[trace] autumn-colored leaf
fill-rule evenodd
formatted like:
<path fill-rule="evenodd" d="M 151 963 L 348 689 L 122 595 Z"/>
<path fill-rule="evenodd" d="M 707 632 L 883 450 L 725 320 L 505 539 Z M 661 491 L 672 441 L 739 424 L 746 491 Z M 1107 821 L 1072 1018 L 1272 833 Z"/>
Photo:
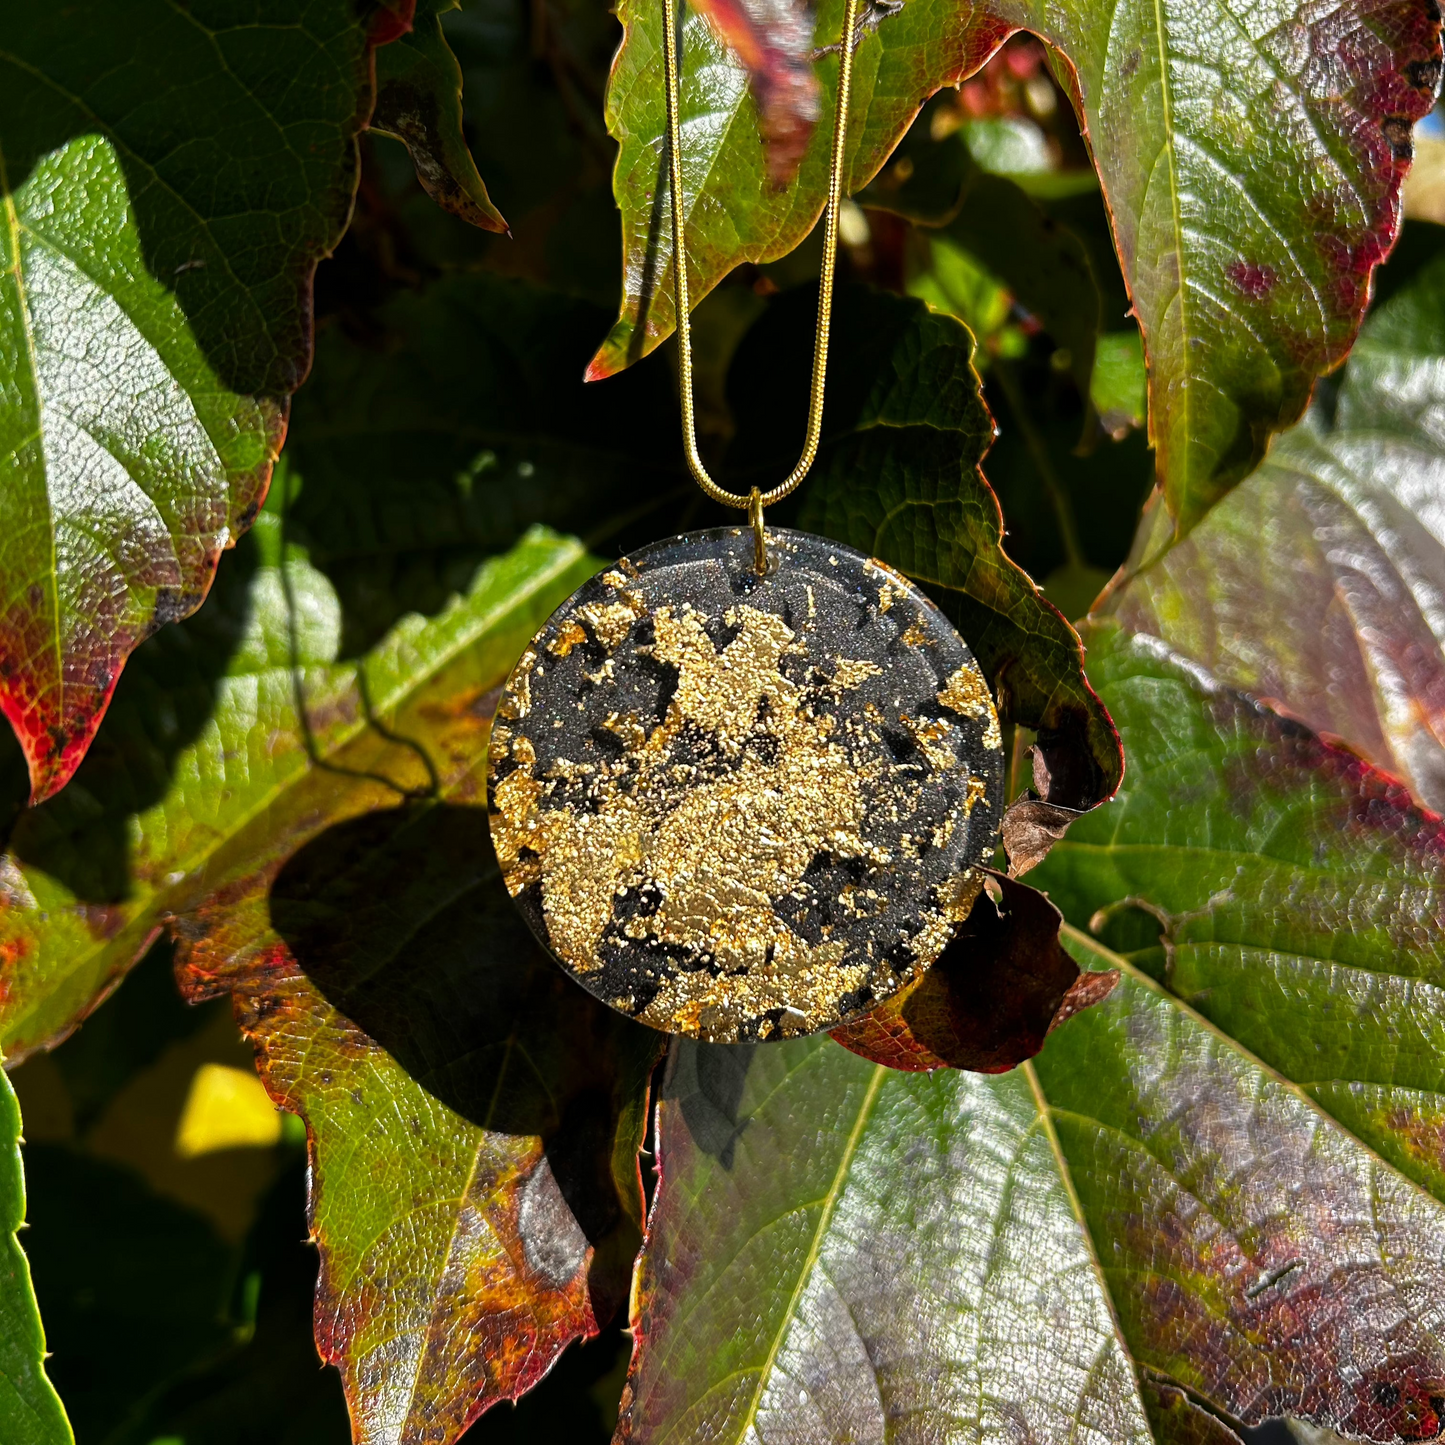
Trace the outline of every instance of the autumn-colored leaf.
<path fill-rule="evenodd" d="M 311 1225 L 322 1256 L 315 1325 L 322 1358 L 340 1368 L 358 1442 L 452 1441 L 486 1407 L 532 1388 L 571 1339 L 597 1333 L 622 1304 L 641 1229 L 637 1162 L 645 1115 L 646 1082 L 661 1040 L 591 999 L 538 948 L 505 891 L 489 843 L 485 809 L 473 800 L 482 754 L 460 761 L 486 691 L 463 685 L 458 692 L 434 691 L 388 740 L 366 739 L 291 800 L 298 811 L 263 819 L 265 851 L 242 851 L 209 900 L 178 920 L 182 985 L 195 998 L 230 990 L 243 1031 L 257 1044 L 260 1073 L 276 1103 L 305 1117 L 312 1151 Z M 426 762 L 438 767 L 439 790 L 453 799 L 396 804 L 384 780 L 426 782 Z"/>
<path fill-rule="evenodd" d="M 1147 519 L 1134 551 L 1146 568 L 1118 597 L 1116 613 L 1128 630 L 1155 635 L 1226 683 L 1279 706 L 1317 731 L 1343 739 L 1371 762 L 1403 779 L 1424 805 L 1445 809 L 1445 661 L 1437 598 L 1445 557 L 1445 461 L 1437 423 L 1445 398 L 1439 370 L 1445 361 L 1445 260 L 1437 260 L 1368 319 L 1330 407 L 1318 407 L 1307 423 L 1279 440 L 1263 467 L 1184 542 L 1167 551 L 1168 528 L 1157 514 Z"/>
<path fill-rule="evenodd" d="M 812 9 L 798 0 L 696 0 L 696 9 L 711 21 L 725 43 L 747 70 L 765 148 L 768 173 L 774 185 L 786 184 L 795 175 L 819 116 L 819 84 L 812 65 Z"/>
<path fill-rule="evenodd" d="M 1399 190 L 1409 163 L 1411 124 L 1431 107 L 1440 73 L 1439 13 L 1432 0 L 1386 0 L 1235 12 L 1217 3 L 1164 7 L 1141 0 L 1112 11 L 1087 0 L 1049 6 L 1029 0 L 998 0 L 987 6 L 948 0 L 915 0 L 882 16 L 858 44 L 846 187 L 857 192 L 875 175 L 929 94 L 972 73 L 1016 28 L 1034 31 L 1058 50 L 1066 65 L 1115 226 L 1115 239 L 1150 357 L 1151 425 L 1167 507 L 1182 532 L 1258 463 L 1270 434 L 1299 417 L 1316 377 L 1344 356 L 1364 312 L 1372 269 L 1387 254 L 1399 222 Z M 700 298 L 739 262 L 771 260 L 789 251 L 811 230 L 824 204 L 830 126 L 817 128 L 793 185 L 778 191 L 768 181 L 742 69 L 699 18 L 682 26 L 682 96 L 686 242 L 694 296 Z M 659 50 L 663 5 L 627 0 L 619 10 L 626 30 L 609 91 L 609 125 L 621 148 L 615 178 L 626 252 L 622 314 L 592 364 L 592 375 L 607 376 L 651 349 L 673 329 L 670 207 L 666 205 Z M 815 44 L 837 43 L 842 5 L 830 2 L 819 9 Z M 831 54 L 817 64 L 826 110 L 837 77 Z"/>
<path fill-rule="evenodd" d="M 362 1440 L 409 1441 L 431 1420 L 455 1434 L 485 1405 L 529 1387 L 570 1338 L 595 1331 L 622 1299 L 639 1226 L 636 1156 L 655 1037 L 595 1004 L 537 952 L 498 880 L 480 797 L 491 698 L 533 630 L 592 567 L 579 545 L 539 533 L 481 569 L 473 585 L 432 620 L 408 616 L 355 666 L 336 663 L 340 609 L 324 578 L 293 555 L 282 565 L 277 514 L 265 512 L 253 537 L 275 549 L 237 602 L 238 617 L 211 613 L 213 663 L 229 672 L 207 694 L 192 655 L 170 664 L 216 711 L 177 762 L 177 787 L 139 820 L 134 896 L 107 908 L 59 907 L 64 885 L 42 868 L 7 857 L 10 1031 L 44 1038 L 92 1000 L 98 981 L 120 973 L 167 909 L 187 944 L 187 985 L 195 995 L 233 990 L 275 1097 L 308 1117 L 313 1153 L 313 1219 L 326 1270 L 318 1328 L 324 1354 L 341 1366 Z M 29 835 L 28 846 L 76 883 L 79 860 L 105 852 L 106 837 L 80 829 L 78 837 Z M 111 789 L 133 790 L 145 782 L 138 740 L 119 735 L 110 766 Z M 163 691 L 155 664 L 138 674 L 184 718 L 187 688 Z M 442 910 L 435 941 L 413 953 L 418 919 Z M 352 919 L 371 952 L 359 977 L 345 921 Z M 399 1394 L 389 1370 L 409 1361 L 412 1393 Z"/>
<path fill-rule="evenodd" d="M 1143 1172 L 1071 1121 L 1064 1149 L 1088 1149 L 1096 1184 L 1079 1186 L 1087 1213 L 1104 1219 L 1106 1273 L 1117 1268 L 1116 1306 L 1140 1360 L 1245 1424 L 1285 1412 L 1376 1441 L 1433 1436 L 1431 1395 L 1443 1393 L 1445 1350 L 1421 1301 L 1434 1292 L 1435 1256 L 1419 1243 L 1442 1228 L 1439 1086 L 1438 1008 L 1445 845 L 1438 818 L 1417 809 L 1403 789 L 1353 756 L 1227 689 L 1155 638 L 1102 623 L 1088 632 L 1091 673 L 1120 725 L 1131 767 L 1104 827 L 1082 818 L 1033 876 L 1070 918 L 1086 919 L 1126 952 L 1136 978 L 1153 975 L 1170 991 L 1150 1028 L 1122 1026 L 1084 1051 L 1045 1047 L 1040 1073 L 1056 1056 L 1100 1109 L 1103 1058 L 1128 1055 L 1164 1103 L 1187 1031 L 1198 1100 L 1194 1117 L 1182 1105 L 1140 1155 Z M 1150 1211 L 1200 1188 L 1184 1158 L 1196 1147 L 1216 1157 L 1235 1205 L 1211 1204 L 1212 1222 L 1172 1223 Z M 1376 1329 L 1357 1292 L 1382 1290 L 1400 1302 L 1397 1325 Z M 1233 1162 L 1228 1138 L 1261 1140 L 1259 1162 Z M 1058 1042 L 1085 1036 L 1108 1005 L 1057 1031 Z M 1223 1249 L 1216 1230 L 1229 1219 L 1233 1242 Z"/>
<path fill-rule="evenodd" d="M 1082 964 L 1118 968 L 1125 978 L 1107 999 L 1056 1028 L 1035 1061 L 995 1080 L 955 1071 L 906 1075 L 804 1042 L 739 1055 L 680 1049 L 658 1115 L 659 1178 L 634 1304 L 635 1350 L 622 1438 L 742 1441 L 750 1429 L 784 1440 L 844 1441 L 904 1412 L 928 1432 L 976 1412 L 1044 1439 L 1089 1425 L 1112 1439 L 1149 1438 L 1143 1419 L 1167 1384 L 1244 1425 L 1284 1412 L 1381 1443 L 1433 1436 L 1445 1362 L 1430 1303 L 1443 1285 L 1437 1248 L 1445 1207 L 1415 1180 L 1432 1181 L 1429 1099 L 1417 1094 L 1439 1051 L 1404 1031 L 1413 1006 L 1382 985 L 1347 1023 L 1340 1010 L 1366 960 L 1401 971 L 1431 967 L 1436 931 L 1414 941 L 1390 924 L 1440 881 L 1431 821 L 1375 802 L 1358 769 L 1320 770 L 1330 750 L 1137 643 L 1097 638 L 1090 667 L 1122 728 L 1132 765 L 1120 800 L 1079 823 L 1042 868 L 1068 911 L 1142 887 L 1180 911 L 1169 982 L 1210 1012 L 1207 1019 L 1132 962 L 1066 926 L 1066 944 Z M 1343 961 L 1314 967 L 1290 930 L 1319 930 Z M 1326 901 L 1373 896 L 1377 916 L 1346 929 Z M 1239 875 L 1237 898 L 1203 906 L 1226 872 Z M 937 1371 L 916 1368 L 939 1338 L 951 1344 Z M 1216 824 L 1208 849 L 1188 847 L 1205 815 Z M 1371 1045 L 1387 1028 L 1404 1043 L 1383 1052 Z M 1265 946 L 1226 941 L 1268 929 Z"/>
<path fill-rule="evenodd" d="M 529 1389 L 569 1340 L 596 1331 L 622 1302 L 641 1221 L 636 1158 L 656 1037 L 595 1003 L 538 950 L 500 883 L 482 804 L 486 734 L 498 685 L 536 627 L 592 566 L 578 545 L 538 533 L 482 570 L 474 587 L 430 623 L 411 617 L 356 667 L 280 669 L 281 698 L 262 700 L 272 725 L 258 741 L 279 763 L 271 783 L 187 882 L 169 893 L 185 988 L 194 999 L 230 991 L 274 1099 L 306 1118 L 312 1151 L 312 1226 L 323 1256 L 316 1331 L 323 1357 L 341 1368 L 359 1441 L 391 1443 L 455 1437 L 487 1405 Z M 319 581 L 294 559 L 280 576 L 282 609 L 316 610 Z"/>
<path fill-rule="evenodd" d="M 439 205 L 482 229 L 507 234 L 507 224 L 490 199 L 462 132 L 461 71 L 444 35 L 439 15 L 459 7 L 460 0 L 418 0 L 411 29 L 376 51 L 376 99 L 369 126 L 403 141 L 410 152 L 420 184 Z"/>
<path fill-rule="evenodd" d="M 347 0 L 309 0 L 275 20 L 240 0 L 157 7 L 142 0 L 90 0 L 76 7 L 25 6 L 8 25 L 0 69 L 4 223 L 0 232 L 0 601 L 0 706 L 27 752 L 34 802 L 64 786 L 90 745 L 128 655 L 151 631 L 194 610 L 206 594 L 220 554 L 253 520 L 284 433 L 287 400 L 309 366 L 311 272 L 343 232 L 356 180 L 355 138 L 370 107 L 369 15 Z"/>
<path fill-rule="evenodd" d="M 1073 1014 L 1105 998 L 1119 980 L 1117 970 L 1082 973 L 1058 940 L 1062 915 L 1040 893 L 1001 874 L 990 872 L 991 888 L 977 899 L 972 912 L 928 972 L 880 1007 L 855 1022 L 830 1031 L 832 1038 L 860 1056 L 895 1069 L 919 1071 L 951 1066 L 989 1074 L 1006 1072 L 1039 1052 L 1048 1034 Z"/>

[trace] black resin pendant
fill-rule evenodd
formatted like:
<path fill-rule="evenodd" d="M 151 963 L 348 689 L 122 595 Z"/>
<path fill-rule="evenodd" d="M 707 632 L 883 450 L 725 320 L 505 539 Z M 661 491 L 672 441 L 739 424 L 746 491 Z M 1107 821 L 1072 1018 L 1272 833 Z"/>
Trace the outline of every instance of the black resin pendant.
<path fill-rule="evenodd" d="M 487 772 L 492 834 L 508 887 L 539 937 L 586 988 L 610 1005 L 658 1029 L 718 1042 L 785 1037 L 831 1028 L 873 1008 L 932 964 L 978 894 L 1002 816 L 1004 761 L 992 697 L 967 647 L 949 621 L 910 580 L 853 550 L 810 534 L 769 528 L 770 571 L 759 577 L 749 528 L 692 532 L 648 547 L 588 581 L 551 617 L 513 670 L 497 712 Z"/>

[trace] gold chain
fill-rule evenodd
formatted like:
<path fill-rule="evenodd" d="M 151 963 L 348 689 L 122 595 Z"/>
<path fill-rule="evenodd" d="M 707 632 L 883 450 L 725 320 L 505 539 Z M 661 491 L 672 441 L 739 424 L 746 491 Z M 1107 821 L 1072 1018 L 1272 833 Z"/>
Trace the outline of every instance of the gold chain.
<path fill-rule="evenodd" d="M 749 494 L 733 493 L 719 486 L 709 475 L 698 452 L 695 429 L 689 299 L 684 237 L 684 212 L 674 0 L 664 0 L 664 48 L 674 261 L 676 319 L 684 445 L 690 472 L 706 495 L 718 503 L 749 510 L 758 539 L 759 567 L 762 571 L 761 508 L 786 498 L 806 476 L 816 456 L 821 431 L 840 204 L 843 198 L 846 151 L 846 134 L 858 0 L 846 0 L 842 35 L 835 126 L 831 159 L 814 362 L 807 432 L 801 457 L 786 479 L 764 493 L 755 487 Z"/>

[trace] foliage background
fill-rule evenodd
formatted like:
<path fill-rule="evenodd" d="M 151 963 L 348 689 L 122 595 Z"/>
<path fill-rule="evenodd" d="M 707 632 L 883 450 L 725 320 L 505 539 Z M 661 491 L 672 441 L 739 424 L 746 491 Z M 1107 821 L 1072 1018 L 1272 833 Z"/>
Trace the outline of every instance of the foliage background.
<path fill-rule="evenodd" d="M 441 20 L 463 72 L 467 143 L 513 236 L 488 234 L 435 206 L 398 141 L 363 136 L 361 186 L 350 230 L 317 274 L 315 368 L 296 398 L 286 452 L 262 516 L 223 565 L 207 606 L 137 649 L 92 755 L 63 799 L 22 840 L 98 909 L 124 894 L 132 865 L 124 820 L 163 797 L 180 750 L 202 730 L 226 670 L 249 644 L 258 577 L 288 558 L 306 562 L 333 587 L 340 611 L 326 619 L 290 595 L 275 615 L 339 629 L 339 657 L 358 658 L 409 612 L 435 617 L 472 584 L 480 565 L 542 522 L 607 555 L 681 528 L 719 522 L 678 468 L 671 359 L 666 347 L 620 377 L 584 390 L 581 372 L 610 326 L 624 275 L 602 98 L 620 27 L 587 0 L 471 0 Z M 12 1074 L 25 1122 L 30 1227 L 23 1237 L 53 1357 L 48 1367 L 83 1445 L 347 1440 L 339 1377 L 317 1365 L 310 1331 L 317 1254 L 304 1240 L 304 1131 L 270 1111 L 223 998 L 187 1007 L 175 990 L 171 945 L 159 941 L 118 992 L 57 1051 L 36 1054 Z M 965 93 L 946 92 L 926 109 L 899 156 L 922 158 L 906 175 L 895 163 L 863 198 L 894 208 L 849 214 L 843 280 L 915 295 L 967 322 L 977 338 L 986 401 L 1001 430 L 986 467 L 1005 514 L 1009 551 L 1070 617 L 1079 614 L 1128 553 L 1155 467 L 1143 433 L 1142 358 L 1103 205 L 1063 93 L 1028 43 L 1016 45 Z M 740 267 L 704 302 L 695 321 L 706 444 L 741 468 L 785 451 L 801 425 L 807 314 L 818 261 L 816 236 L 778 262 Z M 616 1320 L 593 1343 L 571 1346 L 541 1388 L 482 1416 L 467 1441 L 610 1437 L 630 1344 Z M 926 146 L 955 133 L 986 182 L 941 229 L 914 228 L 894 211 L 928 217 Z M 1413 220 L 1376 287 L 1386 299 L 1445 250 L 1443 228 Z M 153 796 L 117 796 L 113 761 L 131 729 L 155 734 Z M 22 757 L 0 729 L 1 809 L 18 820 L 29 789 Z"/>

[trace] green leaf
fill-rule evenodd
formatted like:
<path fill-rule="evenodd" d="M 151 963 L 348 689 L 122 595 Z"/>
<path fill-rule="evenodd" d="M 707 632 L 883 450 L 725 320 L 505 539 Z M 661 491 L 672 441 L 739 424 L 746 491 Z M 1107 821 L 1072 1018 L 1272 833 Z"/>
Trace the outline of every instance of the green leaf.
<path fill-rule="evenodd" d="M 658 1054 L 658 1036 L 620 1017 L 572 983 L 534 941 L 506 892 L 491 846 L 485 806 L 485 740 L 497 687 L 534 629 L 592 567 L 578 546 L 537 535 L 484 571 L 475 589 L 435 623 L 409 629 L 410 687 L 388 705 L 373 693 L 367 725 L 230 839 L 176 911 L 182 983 L 193 999 L 229 991 L 273 1099 L 306 1119 L 314 1176 L 309 1218 L 322 1255 L 316 1334 L 324 1360 L 339 1365 L 359 1438 L 382 1442 L 455 1437 L 484 1409 L 534 1386 L 569 1339 L 597 1333 L 622 1303 L 640 1234 L 641 1196 L 636 1161 L 644 1128 L 647 1079 Z"/>
<path fill-rule="evenodd" d="M 0 1426 L 6 1439 L 18 1445 L 73 1445 L 73 1436 L 63 1408 L 45 1372 L 46 1342 L 31 1283 L 31 1273 L 16 1232 L 23 1228 L 26 1214 L 26 1188 L 20 1149 L 21 1129 L 20 1111 L 7 1075 L 0 1079 L 0 1108 L 4 1112 L 5 1160 L 0 1189 L 3 1194 L 4 1259 L 0 1277 Z"/>
<path fill-rule="evenodd" d="M 1037 32 L 1064 56 L 1114 223 L 1116 243 L 1149 353 L 1152 428 L 1167 505 L 1184 532 L 1260 460 L 1269 435 L 1300 416 L 1315 378 L 1342 358 L 1364 313 L 1371 271 L 1387 252 L 1398 223 L 1400 183 L 1408 166 L 1410 123 L 1430 109 L 1440 70 L 1439 20 L 1434 9 L 1410 0 L 1377 0 L 1365 10 L 1295 6 L 1240 15 L 1217 3 L 1169 7 L 1141 0 L 1114 11 L 1080 0 L 1052 6 L 1017 0 L 983 11 L 938 0 L 916 0 L 869 23 L 857 48 L 846 189 L 856 192 L 875 175 L 928 95 L 974 71 L 1014 27 Z M 699 299 L 739 262 L 771 260 L 789 251 L 810 231 L 823 206 L 830 125 L 819 125 L 794 185 L 769 185 L 744 72 L 698 17 L 683 22 L 682 113 L 689 265 Z M 665 183 L 660 28 L 665 7 L 650 0 L 626 0 L 619 10 L 626 32 L 608 94 L 608 123 L 621 148 L 614 183 L 624 225 L 625 281 L 621 316 L 593 363 L 593 375 L 608 375 L 651 349 L 672 330 L 671 233 Z M 815 39 L 836 43 L 842 5 L 821 6 Z M 831 55 L 818 63 L 827 115 L 837 67 Z"/>
<path fill-rule="evenodd" d="M 462 73 L 442 30 L 440 14 L 460 7 L 460 0 L 418 0 L 412 29 L 376 52 L 376 100 L 369 127 L 395 137 L 407 145 L 421 185 L 442 208 L 485 230 L 508 234 L 507 223 L 491 202 L 463 134 Z"/>
<path fill-rule="evenodd" d="M 1122 769 L 1117 737 L 1085 677 L 1077 635 L 1003 551 L 1002 514 L 978 466 L 993 436 L 993 423 L 980 397 L 969 334 L 955 319 L 932 312 L 920 303 L 858 288 L 839 294 L 833 354 L 850 358 L 849 368 L 831 377 L 823 447 L 804 493 L 798 525 L 834 537 L 896 567 L 928 588 L 961 631 L 994 691 L 1002 719 L 1037 730 L 1056 782 L 1049 801 L 1073 808 L 1090 808 L 1114 791 Z M 738 347 L 728 388 L 739 431 L 729 456 L 744 487 L 789 465 L 790 428 L 802 429 L 814 300 L 805 290 L 781 298 Z"/>
<path fill-rule="evenodd" d="M 1219 681 L 1211 664 L 1257 638 L 1261 657 L 1301 644 L 1319 668 L 1351 665 L 1360 643 L 1348 629 L 1319 633 L 1309 549 L 1284 545 L 1300 537 L 1382 582 L 1408 575 L 1423 592 L 1440 549 L 1427 533 L 1438 488 L 1438 443 L 1429 449 L 1439 273 L 1429 268 L 1386 308 L 1344 377 L 1335 408 L 1281 441 L 1279 453 L 1337 448 L 1329 483 L 1338 493 L 1348 450 L 1374 490 L 1355 531 L 1295 522 L 1296 492 L 1266 466 L 1165 559 L 1178 569 L 1172 591 L 1146 570 L 1086 630 L 1090 678 L 1118 726 L 1130 763 L 1117 798 L 1075 824 L 1031 877 L 1065 913 L 1064 943 L 1084 968 L 1119 968 L 1124 980 L 1106 999 L 1056 1027 L 1035 1060 L 1001 1079 L 883 1074 L 812 1041 L 743 1054 L 678 1049 L 658 1112 L 659 1177 L 635 1299 L 636 1351 L 624 1410 L 625 1440 L 870 1439 L 901 1418 L 926 1439 L 958 1429 L 1057 1439 L 1085 1426 L 1109 1437 L 1214 1442 L 1280 1413 L 1381 1444 L 1434 1437 L 1445 1422 L 1445 1343 L 1436 1306 L 1445 1278 L 1438 1245 L 1445 1219 L 1445 823 L 1367 761 Z M 1187 576 L 1256 556 L 1260 533 L 1281 544 L 1281 582 L 1253 625 L 1242 595 L 1262 574 L 1242 566 L 1235 613 L 1196 623 Z M 1395 612 L 1375 611 L 1370 643 L 1392 657 L 1440 654 L 1398 592 Z M 1238 641 L 1192 657 L 1177 639 L 1211 638 L 1234 618 Z M 1058 1271 L 1070 1271 L 1069 1310 L 1050 1313 Z M 1378 566 L 1362 541 L 1399 550 L 1396 572 Z M 1399 448 L 1400 411 L 1418 418 L 1412 448 Z M 1130 627 L 1156 617 L 1176 642 Z"/>
<path fill-rule="evenodd" d="M 419 294 L 404 292 L 378 310 L 375 320 L 382 339 L 360 341 L 333 327 L 319 336 L 314 373 L 296 400 L 286 455 L 306 480 L 286 524 L 338 591 L 343 607 L 343 653 L 350 656 L 370 646 L 408 609 L 432 614 L 468 580 L 482 558 L 510 546 L 535 522 L 582 534 L 595 546 L 630 519 L 663 530 L 655 510 L 671 494 L 673 508 L 696 494 L 679 469 L 676 403 L 671 381 L 660 365 L 649 365 L 600 389 L 582 385 L 587 354 L 608 320 L 603 308 L 501 277 L 473 274 L 446 277 Z"/>
<path fill-rule="evenodd" d="M 752 1438 L 828 1442 L 881 1438 L 903 1420 L 921 1440 L 965 1435 L 1067 1440 L 1085 1431 L 1114 1442 L 1148 1442 L 1150 1432 L 1133 1371 L 1076 1215 L 1052 1130 L 1023 1069 L 996 1081 L 952 1070 L 909 1076 L 866 1062 L 823 1039 L 729 1049 L 683 1043 L 674 1051 L 657 1116 L 658 1187 L 634 1294 L 635 1351 L 618 1438 L 636 1445 L 665 1439 L 726 1445 Z"/>
<path fill-rule="evenodd" d="M 1128 630 L 1153 634 L 1230 686 L 1270 700 L 1318 731 L 1340 737 L 1370 761 L 1402 778 L 1427 807 L 1445 808 L 1445 629 L 1438 612 L 1439 579 L 1445 552 L 1445 455 L 1438 421 L 1445 409 L 1445 258 L 1438 258 L 1369 318 L 1337 389 L 1314 408 L 1307 422 L 1279 440 L 1262 468 L 1183 543 L 1167 551 L 1167 530 L 1157 516 L 1145 520 L 1134 554 L 1150 564 L 1123 592 L 1114 611 Z"/>
<path fill-rule="evenodd" d="M 313 1151 L 312 1221 L 325 1266 L 318 1323 L 323 1355 L 341 1365 L 353 1414 L 374 1441 L 410 1439 L 425 1421 L 457 1433 L 485 1405 L 527 1389 L 571 1338 L 595 1332 L 622 1300 L 641 1225 L 636 1159 L 655 1038 L 595 1003 L 538 953 L 499 881 L 488 837 L 481 772 L 494 690 L 542 620 L 594 567 L 578 544 L 534 531 L 429 621 L 411 614 L 353 665 L 339 664 L 340 603 L 323 576 L 294 555 L 283 562 L 281 515 L 264 512 L 233 575 L 201 615 L 143 657 L 74 788 L 21 820 L 6 864 L 9 1028 L 38 1044 L 72 1022 L 169 914 L 181 915 L 192 993 L 236 991 L 243 1021 L 262 1048 L 266 1080 L 279 1100 L 307 1117 Z M 111 903 L 85 904 L 61 880 L 98 891 L 109 826 L 121 834 Z M 364 963 L 343 920 L 363 921 Z"/>
<path fill-rule="evenodd" d="M 356 178 L 355 138 L 371 101 L 366 9 L 342 0 L 279 7 L 262 0 L 202 0 L 182 8 L 129 0 L 88 0 L 77 7 L 27 7 L 8 25 L 0 65 L 0 532 L 0 704 L 27 752 L 34 799 L 44 799 L 67 782 L 92 739 L 128 654 L 156 627 L 192 612 L 205 595 L 220 554 L 248 526 L 261 502 L 285 426 L 286 401 L 309 365 L 311 272 L 344 230 Z"/>

